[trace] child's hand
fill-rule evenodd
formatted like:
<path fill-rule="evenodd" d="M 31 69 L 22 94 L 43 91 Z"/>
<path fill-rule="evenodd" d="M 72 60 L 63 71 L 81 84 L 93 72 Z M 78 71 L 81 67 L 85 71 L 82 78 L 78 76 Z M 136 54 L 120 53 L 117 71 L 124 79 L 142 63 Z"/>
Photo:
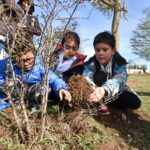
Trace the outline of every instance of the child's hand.
<path fill-rule="evenodd" d="M 17 24 L 18 28 L 26 28 L 26 25 L 22 24 L 23 23 L 19 23 Z"/>
<path fill-rule="evenodd" d="M 71 102 L 71 95 L 67 90 L 63 89 L 62 89 L 60 90 L 59 91 L 59 96 L 61 101 L 64 99 L 68 101 L 69 102 Z"/>
<path fill-rule="evenodd" d="M 101 100 L 105 95 L 105 93 L 106 93 L 104 88 L 100 87 L 98 87 L 94 89 L 92 94 L 90 96 L 89 102 L 97 102 Z"/>

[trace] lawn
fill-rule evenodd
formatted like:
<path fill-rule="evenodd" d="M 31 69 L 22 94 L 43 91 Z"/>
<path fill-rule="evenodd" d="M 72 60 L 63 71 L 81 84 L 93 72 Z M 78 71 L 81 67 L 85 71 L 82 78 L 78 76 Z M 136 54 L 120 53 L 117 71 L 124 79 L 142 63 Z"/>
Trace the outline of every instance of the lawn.
<path fill-rule="evenodd" d="M 49 111 L 49 127 L 45 134 L 46 136 L 44 140 L 31 146 L 30 149 L 37 150 L 35 149 L 54 150 L 150 150 L 150 113 L 149 115 L 150 109 L 150 75 L 130 75 L 128 79 L 128 85 L 134 89 L 139 95 L 142 100 L 142 105 L 140 109 L 136 111 L 132 112 L 126 112 L 127 119 L 122 121 L 122 112 L 115 110 L 111 110 L 111 114 L 107 116 L 94 116 L 86 115 L 79 113 L 77 117 L 76 115 L 67 113 L 68 117 L 64 114 L 61 116 L 62 118 L 58 120 L 56 118 L 56 110 L 59 108 L 56 106 L 52 107 Z M 4 148 L 12 150 L 13 149 L 17 149 L 23 150 L 29 148 L 29 146 L 21 145 L 17 142 L 15 137 L 10 133 L 13 131 L 8 131 L 8 125 L 5 125 L 7 121 L 2 119 L 5 112 L 1 114 L 0 124 L 1 128 L 0 136 L 1 135 L 0 141 L 1 145 L 0 146 L 0 150 L 3 150 Z"/>
<path fill-rule="evenodd" d="M 143 103 L 142 102 L 142 106 L 140 110 L 147 116 L 149 116 L 149 120 L 150 118 L 150 113 L 149 115 L 150 109 L 150 75 L 130 75 L 128 79 L 128 86 L 129 84 L 131 88 L 132 87 L 138 94 L 141 98 Z"/>

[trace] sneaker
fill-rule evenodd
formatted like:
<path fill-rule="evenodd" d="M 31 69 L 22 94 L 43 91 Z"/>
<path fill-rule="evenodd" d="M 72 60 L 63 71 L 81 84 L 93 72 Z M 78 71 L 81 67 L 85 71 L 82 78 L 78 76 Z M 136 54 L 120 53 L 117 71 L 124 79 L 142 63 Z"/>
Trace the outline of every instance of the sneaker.
<path fill-rule="evenodd" d="M 98 113 L 102 115 L 109 115 L 110 113 L 110 111 L 109 111 L 107 106 L 105 105 L 103 105 L 98 108 Z"/>
<path fill-rule="evenodd" d="M 33 104 L 29 106 L 29 110 L 31 113 L 35 113 L 39 111 L 40 107 L 38 104 Z"/>

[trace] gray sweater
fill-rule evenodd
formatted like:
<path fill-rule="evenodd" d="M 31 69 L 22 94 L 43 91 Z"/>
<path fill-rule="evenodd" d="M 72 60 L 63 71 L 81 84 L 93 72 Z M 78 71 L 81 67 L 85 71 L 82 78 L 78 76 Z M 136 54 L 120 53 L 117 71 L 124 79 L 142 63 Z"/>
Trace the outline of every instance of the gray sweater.
<path fill-rule="evenodd" d="M 23 16 L 24 13 L 21 7 L 15 3 L 15 0 L 0 0 L 0 10 L 1 8 L 0 13 L 1 11 L 0 16 L 0 35 L 6 37 L 8 33 L 13 33 L 11 34 L 15 33 L 17 25 L 17 24 L 22 16 Z"/>

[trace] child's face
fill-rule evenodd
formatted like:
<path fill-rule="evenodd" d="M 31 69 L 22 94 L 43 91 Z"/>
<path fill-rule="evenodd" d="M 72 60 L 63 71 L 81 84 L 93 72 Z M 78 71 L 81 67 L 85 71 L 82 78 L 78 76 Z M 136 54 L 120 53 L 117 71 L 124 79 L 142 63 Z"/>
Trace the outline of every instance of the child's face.
<path fill-rule="evenodd" d="M 30 0 L 25 0 L 22 2 L 22 6 L 25 11 L 27 11 L 29 9 L 30 5 Z"/>
<path fill-rule="evenodd" d="M 63 47 L 64 53 L 64 58 L 68 59 L 76 55 L 77 52 L 79 47 L 78 48 L 78 44 L 73 40 L 68 40 L 64 43 Z"/>
<path fill-rule="evenodd" d="M 115 49 L 112 49 L 108 44 L 104 43 L 98 43 L 97 45 L 96 43 L 95 50 L 95 54 L 96 58 L 98 61 L 100 63 L 105 66 L 106 66 L 114 54 L 115 53 Z"/>
<path fill-rule="evenodd" d="M 30 70 L 33 66 L 35 62 L 35 57 L 32 51 L 26 51 L 28 52 L 24 52 L 20 55 L 22 56 L 16 61 L 17 66 L 25 71 L 28 70 Z"/>

